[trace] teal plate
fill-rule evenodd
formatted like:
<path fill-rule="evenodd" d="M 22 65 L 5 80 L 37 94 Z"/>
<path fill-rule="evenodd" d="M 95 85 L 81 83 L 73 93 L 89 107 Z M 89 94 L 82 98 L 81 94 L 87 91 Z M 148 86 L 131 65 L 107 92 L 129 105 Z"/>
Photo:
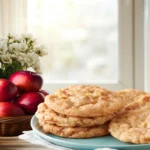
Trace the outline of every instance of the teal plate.
<path fill-rule="evenodd" d="M 46 140 L 57 145 L 65 147 L 70 148 L 77 150 L 93 150 L 97 148 L 111 148 L 121 150 L 150 150 L 150 144 L 138 144 L 140 145 L 134 144 L 124 143 L 116 139 L 111 136 L 107 136 L 95 138 L 83 139 L 79 139 L 63 138 L 50 134 L 45 134 L 41 128 L 40 128 L 38 124 L 38 120 L 34 115 L 31 120 L 31 126 L 34 131 L 41 137 Z"/>

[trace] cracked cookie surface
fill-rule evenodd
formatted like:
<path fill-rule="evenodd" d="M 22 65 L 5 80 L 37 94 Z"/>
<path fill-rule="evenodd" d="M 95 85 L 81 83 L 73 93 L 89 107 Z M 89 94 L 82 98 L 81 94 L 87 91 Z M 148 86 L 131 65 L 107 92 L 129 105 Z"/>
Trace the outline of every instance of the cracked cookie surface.
<path fill-rule="evenodd" d="M 131 103 L 126 106 L 125 107 L 120 115 L 113 119 L 112 120 L 109 125 L 109 130 L 112 136 L 113 136 L 121 141 L 126 142 L 134 143 L 139 144 L 150 143 L 150 95 L 143 95 L 145 96 L 140 96 L 139 99 Z"/>
<path fill-rule="evenodd" d="M 123 100 L 125 104 L 125 105 L 137 100 L 139 97 L 140 96 L 149 94 L 147 93 L 146 92 L 134 89 L 123 89 L 125 90 L 121 90 L 117 92 L 121 97 L 122 95 Z"/>
<path fill-rule="evenodd" d="M 46 105 L 53 110 L 61 114 L 69 116 L 88 117 L 94 117 L 107 115 L 116 113 L 117 112 L 121 109 L 122 109 L 124 105 L 122 102 L 122 97 L 118 94 L 115 92 L 110 91 L 106 89 L 97 86 L 87 85 L 75 85 L 77 86 L 73 86 L 66 88 L 58 90 L 53 94 L 46 96 L 45 101 Z"/>

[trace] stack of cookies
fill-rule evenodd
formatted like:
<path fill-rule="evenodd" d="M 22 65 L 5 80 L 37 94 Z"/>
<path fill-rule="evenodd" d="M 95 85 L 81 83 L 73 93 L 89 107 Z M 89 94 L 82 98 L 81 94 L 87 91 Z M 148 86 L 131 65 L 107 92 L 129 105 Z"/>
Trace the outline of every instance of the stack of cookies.
<path fill-rule="evenodd" d="M 45 102 L 40 104 L 36 113 L 36 115 L 39 121 L 39 125 L 42 127 L 44 132 L 53 134 L 58 136 L 70 138 L 86 138 L 104 136 L 110 133 L 113 136 L 121 141 L 139 144 L 150 143 L 150 94 L 145 92 L 133 89 L 127 89 L 116 92 L 113 92 L 103 88 L 97 86 L 85 85 L 76 85 L 78 86 L 73 86 L 63 89 L 57 91 L 53 94 L 48 95 L 45 99 Z"/>
<path fill-rule="evenodd" d="M 64 89 L 58 90 L 53 94 L 48 95 L 45 99 L 45 102 L 40 104 L 36 113 L 40 125 L 46 133 L 50 133 L 58 136 L 72 138 L 86 138 L 102 136 L 109 134 L 108 127 L 109 121 L 116 116 L 119 110 L 123 108 L 124 104 L 122 100 L 122 96 L 119 94 L 97 86 L 87 85 L 75 85 L 77 86 L 72 86 Z"/>

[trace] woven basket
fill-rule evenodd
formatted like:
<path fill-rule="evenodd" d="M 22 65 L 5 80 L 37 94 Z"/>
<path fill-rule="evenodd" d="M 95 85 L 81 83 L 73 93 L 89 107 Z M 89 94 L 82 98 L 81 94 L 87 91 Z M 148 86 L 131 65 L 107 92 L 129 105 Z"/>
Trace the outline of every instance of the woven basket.
<path fill-rule="evenodd" d="M 25 116 L 6 117 L 1 117 L 0 120 L 0 136 L 16 136 L 22 133 L 22 131 L 31 130 L 30 123 L 30 121 L 32 117 L 32 115 L 27 115 Z"/>

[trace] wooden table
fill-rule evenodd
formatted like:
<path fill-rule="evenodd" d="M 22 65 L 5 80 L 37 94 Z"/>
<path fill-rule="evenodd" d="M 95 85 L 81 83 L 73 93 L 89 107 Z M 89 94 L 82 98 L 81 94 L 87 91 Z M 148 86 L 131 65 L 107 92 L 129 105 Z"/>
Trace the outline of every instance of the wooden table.
<path fill-rule="evenodd" d="M 20 139 L 19 140 L 17 136 L 15 137 L 0 137 L 0 150 L 53 150 L 55 149 L 50 149 L 42 147 L 38 145 L 30 144 L 30 143 Z"/>

